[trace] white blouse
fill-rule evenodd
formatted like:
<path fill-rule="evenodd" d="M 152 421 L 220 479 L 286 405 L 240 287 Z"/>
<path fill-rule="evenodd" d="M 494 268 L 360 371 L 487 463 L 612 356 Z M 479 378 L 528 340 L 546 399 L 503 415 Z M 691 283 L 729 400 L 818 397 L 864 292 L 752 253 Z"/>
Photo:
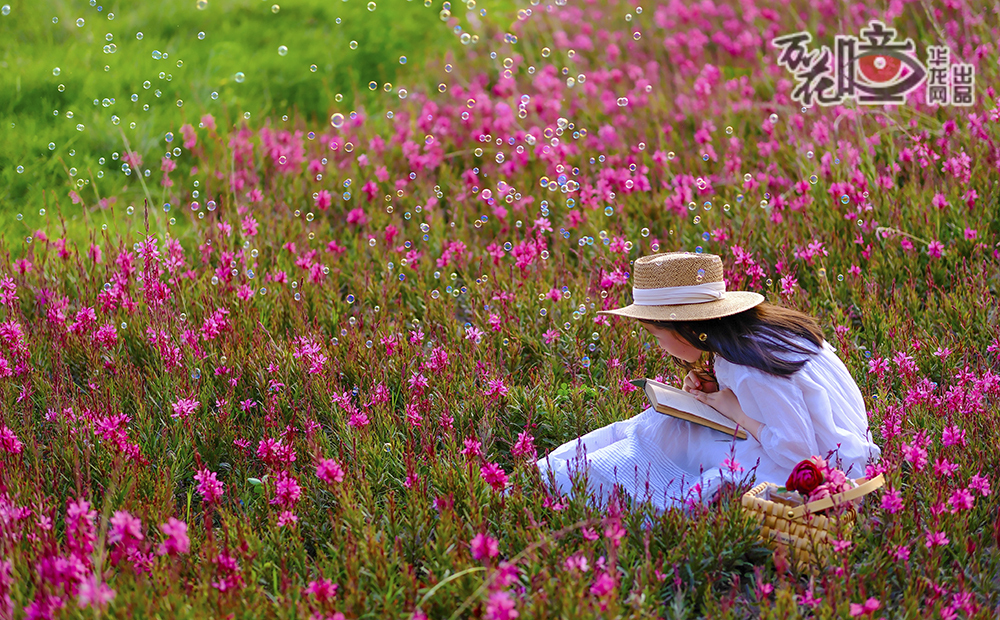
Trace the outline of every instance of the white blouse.
<path fill-rule="evenodd" d="M 597 429 L 561 446 L 537 463 L 544 477 L 551 473 L 562 492 L 570 492 L 572 473 L 585 467 L 590 491 L 605 499 L 615 483 L 636 499 L 647 499 L 661 509 L 690 500 L 708 500 L 725 479 L 741 479 L 753 470 L 757 481 L 770 481 L 782 486 L 795 464 L 814 455 L 826 458 L 830 451 L 850 478 L 864 477 L 866 463 L 879 458 L 881 451 L 871 438 L 866 411 L 860 390 L 833 348 L 826 342 L 797 372 L 784 379 L 747 366 L 733 364 L 717 355 L 714 369 L 721 389 L 732 388 L 745 414 L 763 425 L 758 439 L 736 440 L 716 431 L 656 412 L 651 406 L 638 416 Z"/>

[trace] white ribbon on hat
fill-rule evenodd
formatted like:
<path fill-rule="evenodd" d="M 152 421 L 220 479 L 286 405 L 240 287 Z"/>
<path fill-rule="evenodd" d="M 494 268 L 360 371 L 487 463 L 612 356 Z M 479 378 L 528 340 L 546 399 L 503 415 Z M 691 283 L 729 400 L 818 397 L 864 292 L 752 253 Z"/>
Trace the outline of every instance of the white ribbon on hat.
<path fill-rule="evenodd" d="M 634 304 L 646 306 L 693 304 L 709 302 L 725 298 L 725 284 L 722 280 L 695 285 L 667 287 L 646 289 L 637 288 L 633 287 L 633 296 Z"/>

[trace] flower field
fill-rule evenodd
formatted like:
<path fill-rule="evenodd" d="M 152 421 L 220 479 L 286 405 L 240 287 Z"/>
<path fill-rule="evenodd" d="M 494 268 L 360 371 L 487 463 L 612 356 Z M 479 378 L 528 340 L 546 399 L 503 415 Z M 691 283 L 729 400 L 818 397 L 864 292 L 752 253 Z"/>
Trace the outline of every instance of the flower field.
<path fill-rule="evenodd" d="M 12 103 L 3 158 L 4 249 L 0 261 L 0 618 L 590 618 L 994 618 L 1000 611 L 1000 303 L 1000 125 L 997 9 L 983 2 L 837 4 L 829 2 L 637 3 L 546 0 L 495 9 L 426 2 L 445 42 L 421 43 L 420 66 L 374 74 L 409 61 L 397 51 L 336 75 L 348 97 L 292 80 L 284 113 L 270 88 L 254 92 L 254 114 L 238 94 L 164 102 L 149 119 L 123 94 L 108 118 L 65 142 L 81 153 L 17 170 L 20 153 L 42 163 L 48 141 L 8 130 L 35 117 Z M 631 301 L 630 261 L 655 251 L 719 253 L 729 289 L 749 290 L 816 316 L 863 392 L 882 457 L 866 474 L 884 473 L 887 485 L 867 500 L 852 535 L 834 542 L 834 562 L 813 575 L 758 543 L 759 528 L 739 504 L 752 483 L 752 463 L 732 464 L 747 477 L 714 501 L 659 513 L 638 498 L 596 507 L 582 494 L 558 496 L 542 481 L 533 462 L 562 443 L 648 406 L 630 379 L 653 376 L 679 385 L 678 368 L 631 324 L 595 312 Z M 941 45 L 976 70 L 976 99 L 972 106 L 928 106 L 921 87 L 900 106 L 803 106 L 792 99 L 795 77 L 778 64 L 772 38 L 804 29 L 825 45 L 878 19 L 924 46 Z M 394 0 L 363 9 L 389 22 Z M 237 72 L 227 89 L 254 75 Z"/>

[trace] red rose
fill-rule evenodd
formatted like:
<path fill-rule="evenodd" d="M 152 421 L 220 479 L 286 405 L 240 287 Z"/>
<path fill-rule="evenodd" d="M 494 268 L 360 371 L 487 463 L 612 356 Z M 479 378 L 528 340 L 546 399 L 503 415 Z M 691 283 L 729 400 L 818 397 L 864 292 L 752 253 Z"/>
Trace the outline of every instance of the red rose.
<path fill-rule="evenodd" d="M 788 490 L 795 491 L 807 496 L 814 490 L 824 482 L 824 477 L 821 471 L 813 461 L 807 459 L 797 464 L 793 469 L 785 485 Z"/>

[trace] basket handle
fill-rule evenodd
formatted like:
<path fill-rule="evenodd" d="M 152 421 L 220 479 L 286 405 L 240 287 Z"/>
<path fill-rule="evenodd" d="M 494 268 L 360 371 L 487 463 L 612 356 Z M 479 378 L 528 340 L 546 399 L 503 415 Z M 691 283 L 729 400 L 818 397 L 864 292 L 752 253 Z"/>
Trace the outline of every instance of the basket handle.
<path fill-rule="evenodd" d="M 790 510 L 789 518 L 796 518 L 800 517 L 807 512 L 815 513 L 837 505 L 842 504 L 861 497 L 883 486 L 884 482 L 884 478 L 882 473 L 868 480 L 861 478 L 855 480 L 858 486 L 845 492 L 801 505 Z"/>

